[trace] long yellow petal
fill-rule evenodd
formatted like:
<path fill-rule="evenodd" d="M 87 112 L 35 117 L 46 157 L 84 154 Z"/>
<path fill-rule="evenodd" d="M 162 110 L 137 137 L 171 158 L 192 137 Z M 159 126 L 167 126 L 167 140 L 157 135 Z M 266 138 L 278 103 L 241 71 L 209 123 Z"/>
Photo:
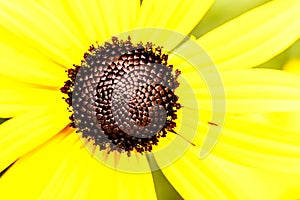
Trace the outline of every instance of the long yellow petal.
<path fill-rule="evenodd" d="M 52 61 L 64 67 L 72 66 L 73 63 L 80 62 L 82 55 L 83 47 L 74 33 L 73 33 L 62 23 L 55 17 L 55 13 L 50 13 L 43 7 L 35 2 L 29 3 L 18 1 L 1 1 L 0 6 L 1 11 L 0 14 L 1 18 L 0 27 L 2 39 L 1 42 L 14 48 L 26 54 L 26 50 L 30 48 L 30 53 L 33 52 L 36 54 L 42 55 Z"/>
<path fill-rule="evenodd" d="M 37 3 L 44 8 L 44 12 L 48 13 L 48 15 L 71 32 L 69 33 L 77 40 L 78 44 L 81 48 L 80 49 L 85 52 L 90 45 L 95 42 L 95 38 L 89 38 L 87 37 L 92 35 L 86 35 L 84 23 L 83 25 L 83 20 L 79 21 L 76 17 L 76 15 L 75 10 L 71 9 L 70 4 L 66 1 L 53 0 L 53 1 L 40 0 Z M 93 12 L 98 9 L 97 8 L 96 4 L 94 4 L 96 6 L 93 6 L 93 10 L 88 12 L 94 13 Z M 83 53 L 83 52 L 79 53 L 80 59 L 82 59 Z M 92 19 L 88 19 L 91 21 L 87 21 L 87 24 L 92 23 Z M 90 1 L 85 3 L 89 4 L 93 4 L 93 3 L 94 2 Z M 77 63 L 81 60 L 76 60 Z M 91 33 L 89 34 L 93 34 L 95 33 Z M 77 12 L 79 12 L 78 9 Z M 95 34 L 98 35 L 98 33 Z M 100 19 L 102 18 L 97 18 Z"/>
<path fill-rule="evenodd" d="M 290 171 L 296 172 L 300 170 L 300 161 L 299 157 L 300 153 L 299 146 L 300 137 L 299 130 L 283 130 L 275 126 L 271 123 L 266 123 L 265 121 L 257 120 L 252 120 L 247 117 L 239 116 L 227 116 L 221 137 L 212 153 L 229 161 L 243 165 L 273 171 L 289 172 Z"/>
<path fill-rule="evenodd" d="M 138 15 L 140 12 L 141 7 L 140 6 L 140 0 L 117 0 L 115 5 L 118 11 L 117 10 L 118 14 L 119 24 L 121 26 L 121 30 L 124 31 L 128 30 L 129 29 L 135 28 L 137 20 Z M 130 13 L 130 15 L 127 14 Z"/>
<path fill-rule="evenodd" d="M 226 99 L 219 97 L 215 97 L 216 103 L 226 102 L 226 112 L 233 113 L 246 113 L 269 112 L 279 112 L 296 111 L 300 109 L 300 85 L 299 76 L 282 71 L 267 69 L 253 69 L 249 70 L 239 70 L 224 72 L 222 73 L 223 85 L 216 84 L 208 88 L 203 87 L 203 84 L 198 86 L 199 85 L 194 84 L 192 93 L 185 92 L 185 98 L 191 99 L 195 95 L 201 108 L 207 110 L 211 109 L 211 95 L 206 91 L 224 88 L 226 95 Z"/>
<path fill-rule="evenodd" d="M 176 0 L 177 1 L 171 0 L 161 1 L 157 0 L 153 1 L 154 0 L 145 0 L 142 4 L 141 10 L 138 17 L 137 27 L 140 28 L 146 27 L 157 28 L 164 28 L 173 30 L 181 33 L 185 35 L 189 34 L 190 32 L 197 24 L 199 22 L 210 7 L 213 4 L 214 0 L 199 1 L 195 0 L 188 0 L 184 1 Z"/>
<path fill-rule="evenodd" d="M 255 119 L 253 118 L 258 118 L 258 120 L 266 121 L 266 123 L 270 123 L 277 127 L 277 128 L 288 131 L 299 132 L 300 130 L 299 124 L 300 118 L 300 113 L 299 111 L 297 112 L 279 112 L 263 114 L 261 117 L 261 114 L 253 114 L 255 115 L 251 116 L 251 120 Z"/>
<path fill-rule="evenodd" d="M 210 156 L 203 160 L 199 160 L 199 154 L 195 151 L 188 150 L 182 157 L 173 163 L 168 167 L 161 169 L 165 175 L 175 188 L 182 196 L 185 199 L 245 199 L 245 194 L 240 189 L 239 185 L 233 182 L 230 176 L 234 176 L 234 172 L 232 171 L 229 173 L 224 173 L 224 169 L 216 164 L 214 158 Z"/>
<path fill-rule="evenodd" d="M 69 134 L 65 130 L 61 134 L 57 134 L 54 138 L 50 140 L 43 145 L 35 149 L 31 152 L 19 159 L 4 175 L 0 180 L 1 189 L 1 198 L 5 199 L 9 198 L 13 198 L 12 195 L 14 195 L 14 198 L 23 198 L 34 199 L 38 199 L 42 192 L 49 183 L 55 172 L 59 172 L 64 166 L 63 160 L 68 152 L 61 141 Z M 34 182 L 33 190 L 29 190 L 29 188 L 23 186 L 29 186 L 29 182 L 32 185 Z M 53 157 L 62 162 L 51 162 L 51 157 Z M 14 187 L 11 186 L 15 186 L 19 192 L 8 191 Z M 57 147 L 55 148 L 49 149 L 49 146 Z M 62 172 L 60 178 L 65 177 Z M 53 155 L 50 157 L 46 156 Z M 14 180 L 18 179 L 18 181 Z"/>
<path fill-rule="evenodd" d="M 30 88 L 32 89 L 26 88 L 19 88 L 14 90 L 10 89 L 4 89 L 0 90 L 0 104 L 14 104 L 38 106 L 45 105 L 43 106 L 61 104 L 65 101 L 63 100 L 62 99 L 62 94 L 58 89 L 58 91 Z M 65 104 L 65 107 L 67 107 L 67 104 Z"/>
<path fill-rule="evenodd" d="M 0 118 L 10 118 L 18 116 L 25 113 L 29 112 L 34 108 L 30 107 L 32 106 L 15 104 L 12 104 L 8 105 L 0 105 L 0 110 L 1 110 L 0 114 Z M 36 108 L 38 108 L 37 106 Z"/>
<path fill-rule="evenodd" d="M 298 112 L 294 111 L 296 112 L 278 112 L 262 113 L 242 114 L 237 115 L 244 118 L 242 119 L 245 121 L 251 121 L 251 124 L 255 122 L 259 124 L 272 127 L 272 131 L 274 129 L 278 130 L 291 134 L 292 139 L 298 135 L 294 135 L 291 133 L 296 133 L 300 132 L 299 122 L 300 120 L 300 114 L 299 110 Z M 273 138 L 269 138 L 272 139 L 276 139 L 279 137 L 275 137 Z"/>
<path fill-rule="evenodd" d="M 0 76 L 10 77 L 12 79 L 16 79 L 19 81 L 35 84 L 47 86 L 58 87 L 62 86 L 67 76 L 64 68 L 60 67 L 56 64 L 50 60 L 42 56 L 38 53 L 33 51 L 20 50 L 16 49 L 13 45 L 7 45 L 0 42 L 0 48 L 2 55 L 0 62 L 1 66 L 0 71 Z"/>
<path fill-rule="evenodd" d="M 223 173 L 228 174 L 231 180 L 235 183 L 239 185 L 239 191 L 244 192 L 245 196 L 243 199 L 255 200 L 260 199 L 298 199 L 295 197 L 299 197 L 299 192 L 296 192 L 300 187 L 297 181 L 295 180 L 300 178 L 300 171 L 294 173 L 288 172 L 284 173 L 274 172 L 267 170 L 262 170 L 255 168 L 250 168 L 237 165 L 233 163 L 227 161 L 221 158 L 214 157 L 215 162 L 223 171 Z M 293 195 L 289 194 L 289 198 L 287 193 L 291 193 L 289 192 L 294 191 Z"/>
<path fill-rule="evenodd" d="M 257 85 L 274 86 L 278 86 L 296 88 L 300 88 L 300 81 L 299 76 L 280 70 L 266 69 L 258 68 L 254 68 L 256 69 L 246 70 L 238 70 L 222 72 L 221 74 L 223 81 L 224 87 L 228 86 L 239 85 Z"/>
<path fill-rule="evenodd" d="M 244 167 L 227 161 L 212 154 L 202 160 L 199 159 L 199 153 L 196 148 L 190 148 L 179 160 L 175 162 L 169 167 L 163 169 L 164 174 L 185 199 L 245 199 L 249 200 L 262 199 L 279 199 L 292 189 L 299 188 L 298 184 L 294 180 L 300 177 L 299 171 L 294 173 L 289 172 L 285 173 L 274 172 L 253 168 Z"/>
<path fill-rule="evenodd" d="M 205 35 L 198 40 L 199 44 L 205 49 L 220 69 L 230 69 L 249 68 L 254 67 L 264 62 L 278 54 L 284 50 L 299 38 L 300 26 L 300 15 L 299 11 L 300 7 L 300 2 L 297 0 L 274 0 L 250 11 L 215 29 Z"/>
<path fill-rule="evenodd" d="M 70 134 L 66 134 L 62 133 L 42 146 L 17 161 L 0 180 L 0 194 L 2 198 L 10 196 L 10 198 L 16 198 L 21 194 L 23 198 L 58 199 L 96 199 L 100 197 L 103 199 L 156 199 L 152 178 L 150 173 L 144 174 L 134 174 L 119 172 L 105 166 L 96 160 L 88 153 L 79 139 L 78 135 L 74 133 Z M 18 178 L 18 182 L 14 183 L 15 178 Z M 19 191 L 13 193 L 12 190 Z M 13 183 L 14 187 L 10 187 Z M 40 184 L 36 185 L 37 181 Z"/>
<path fill-rule="evenodd" d="M 102 30 L 106 30 L 107 35 L 108 39 L 117 34 L 126 31 L 128 31 L 133 28 L 133 24 L 134 25 L 136 20 L 136 16 L 139 11 L 139 1 L 137 0 L 129 1 L 131 0 L 124 0 L 126 1 L 119 0 L 111 1 L 101 0 L 98 2 L 98 6 L 103 18 L 103 22 L 102 22 L 105 26 L 106 27 Z M 95 27 L 99 30 L 101 30 L 100 27 Z"/>
<path fill-rule="evenodd" d="M 105 39 L 106 35 L 106 27 L 97 1 L 90 1 L 86 2 L 79 0 L 75 1 L 57 1 L 53 2 L 43 1 L 42 4 L 48 8 L 52 8 L 51 13 L 56 14 L 58 19 L 69 25 L 72 29 L 77 31 L 78 37 L 82 40 L 84 45 L 86 49 L 91 45 L 96 43 L 96 41 L 101 42 Z"/>
<path fill-rule="evenodd" d="M 11 92 L 15 90 L 16 95 L 19 91 L 25 91 L 30 88 L 39 87 L 44 87 L 38 85 L 26 83 L 21 81 L 4 76 L 1 76 L 0 81 L 0 93 L 2 93 L 0 96 L 1 96 L 0 101 L 6 98 L 9 98 L 5 92 L 3 94 L 3 91 L 7 91 L 8 90 Z M 5 103 L 0 103 L 0 110 L 1 110 L 0 114 L 0 118 L 9 118 L 18 116 L 23 113 L 31 111 L 36 106 L 21 104 L 22 100 L 18 102 L 15 101 L 16 104 L 9 102 L 9 104 Z"/>
<path fill-rule="evenodd" d="M 106 40 L 117 34 L 134 28 L 136 17 L 140 7 L 139 8 L 140 0 L 123 0 L 107 1 L 103 0 L 97 1 L 98 0 L 86 1 L 79 0 L 73 1 L 61 1 L 55 0 L 54 2 L 44 1 L 39 2 L 42 6 L 46 8 L 48 12 L 54 14 L 56 18 L 64 24 L 68 29 L 72 30 L 72 34 L 78 38 L 85 48 L 80 57 L 81 59 L 84 52 L 91 44 L 95 44 L 97 42 L 101 43 Z"/>
<path fill-rule="evenodd" d="M 27 111 L 36 110 L 44 107 L 55 106 L 64 110 L 66 110 L 67 105 L 62 98 L 62 94 L 58 89 L 57 91 L 53 90 L 47 90 L 43 88 L 41 89 L 35 88 L 25 87 L 21 84 L 19 84 L 20 87 L 8 89 L 0 89 L 0 106 L 1 110 L 0 112 L 0 116 L 5 118 L 18 116 L 18 115 Z M 9 83 L 4 83 L 7 84 Z"/>
<path fill-rule="evenodd" d="M 60 88 L 62 86 L 54 87 L 44 85 L 40 85 L 32 83 L 25 82 L 18 79 L 13 78 L 8 76 L 0 75 L 0 89 L 9 89 L 22 90 L 32 88 L 40 88 L 48 90 L 56 90 Z"/>
<path fill-rule="evenodd" d="M 0 166 L 0 170 L 2 170 L 13 162 L 20 157 L 33 149 L 47 140 L 67 126 L 69 122 L 68 115 L 70 114 L 61 107 L 56 107 L 41 108 L 24 114 L 9 120 L 4 123 L 0 125 L 0 131 L 1 135 L 0 146 L 1 151 L 0 154 L 1 161 Z"/>
<path fill-rule="evenodd" d="M 262 155 L 266 152 L 260 152 L 262 148 L 258 148 L 251 158 L 239 152 L 244 148 L 248 149 L 249 145 L 242 143 L 235 144 L 239 149 L 228 151 L 222 147 L 233 144 L 229 142 L 239 140 L 238 136 L 226 140 L 222 137 L 229 137 L 225 130 L 220 140 L 217 144 L 217 150 L 213 150 L 208 156 L 201 160 L 200 157 L 200 149 L 202 141 L 202 131 L 197 134 L 197 138 L 193 141 L 197 146 L 189 148 L 186 153 L 169 167 L 163 169 L 164 174 L 185 199 L 194 199 L 196 195 L 198 199 L 278 199 L 291 189 L 296 187 L 297 185 L 292 177 L 299 177 L 300 173 L 296 165 L 281 169 L 282 165 L 288 165 L 292 163 L 284 163 L 275 168 L 275 172 L 269 169 L 278 161 L 273 161 L 267 166 L 265 166 L 268 161 L 275 158 L 271 156 L 264 164 L 259 163 L 260 156 L 253 157 L 258 154 Z M 275 148 L 268 145 L 276 141 L 280 143 L 277 150 L 281 148 L 285 145 L 290 145 L 299 143 L 299 138 L 292 132 L 283 132 L 269 125 L 260 123 L 260 128 L 265 127 L 262 129 L 258 129 L 252 124 L 256 124 L 250 121 L 249 125 L 252 131 L 244 131 L 246 124 L 239 125 L 237 120 L 232 123 L 237 123 L 236 126 L 240 127 L 239 131 L 241 135 L 251 135 L 254 139 L 247 139 L 255 144 L 258 138 L 262 137 L 262 140 L 272 141 L 265 143 L 265 148 L 272 147 L 271 152 Z M 244 155 L 240 163 L 235 161 Z M 236 157 L 234 159 L 227 157 L 230 152 L 232 157 Z M 252 165 L 245 164 L 246 159 Z M 262 189 L 268 186 L 269 190 Z M 277 192 L 269 193 L 273 190 Z M 283 133 L 286 133 L 285 138 Z M 221 153 L 225 150 L 224 154 Z M 270 156 L 269 154 L 264 156 Z"/>

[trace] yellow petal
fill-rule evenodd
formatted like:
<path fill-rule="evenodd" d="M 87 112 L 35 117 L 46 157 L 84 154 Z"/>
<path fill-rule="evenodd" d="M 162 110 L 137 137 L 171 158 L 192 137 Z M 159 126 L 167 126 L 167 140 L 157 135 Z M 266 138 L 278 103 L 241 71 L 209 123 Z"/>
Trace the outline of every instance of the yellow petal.
<path fill-rule="evenodd" d="M 96 41 L 102 41 L 105 37 L 105 29 L 106 29 L 104 21 L 97 1 L 90 1 L 86 2 L 79 0 L 75 0 L 77 1 L 67 1 L 63 2 L 59 1 L 57 2 L 60 7 L 64 7 L 64 8 L 63 12 L 67 12 L 64 10 L 68 10 L 65 17 L 62 13 L 59 17 L 60 19 L 66 17 L 73 21 L 76 27 L 76 29 L 79 29 L 80 33 L 80 37 L 81 37 L 85 39 L 90 43 L 85 43 L 86 48 L 91 45 L 96 43 Z M 53 2 L 49 3 L 53 5 Z"/>
<path fill-rule="evenodd" d="M 32 110 L 32 108 L 31 106 L 23 105 L 19 105 L 11 104 L 9 105 L 0 105 L 0 110 L 1 110 L 0 114 L 0 118 L 10 118 L 18 116 L 24 113 L 28 112 Z"/>
<path fill-rule="evenodd" d="M 86 49 L 91 45 L 97 42 L 102 43 L 105 39 L 109 39 L 112 35 L 110 34 L 116 34 L 110 32 L 109 29 L 111 25 L 106 20 L 111 20 L 111 18 L 116 18 L 115 15 L 111 15 L 107 16 L 107 9 L 113 9 L 115 8 L 112 1 L 106 1 L 103 3 L 99 1 L 92 0 L 87 2 L 79 0 L 74 1 L 56 1 L 52 2 L 46 1 L 42 1 L 41 3 L 45 8 L 50 9 L 51 13 L 57 15 L 57 18 L 65 23 L 73 30 L 78 32 L 78 35 L 82 41 Z M 119 26 L 115 27 L 119 29 Z M 107 8 L 103 7 L 107 6 Z"/>
<path fill-rule="evenodd" d="M 199 153 L 196 148 L 191 148 L 179 160 L 175 162 L 169 167 L 162 169 L 165 175 L 185 199 L 250 199 L 280 199 L 284 194 L 297 186 L 297 182 L 293 181 L 300 176 L 299 170 L 297 173 L 281 173 L 240 166 L 217 157 L 212 154 L 202 160 L 199 159 Z"/>
<path fill-rule="evenodd" d="M 247 117 L 244 118 L 241 114 L 241 116 L 227 116 L 221 137 L 211 154 L 213 154 L 235 163 L 252 167 L 274 171 L 288 172 L 291 171 L 296 172 L 300 170 L 300 161 L 299 157 L 300 153 L 299 146 L 300 136 L 299 131 L 288 130 L 284 130 L 263 121 L 257 120 L 251 120 Z"/>
<path fill-rule="evenodd" d="M 99 2 L 101 10 L 103 14 L 106 25 L 106 29 L 108 30 L 109 37 L 110 37 L 118 33 L 128 31 L 134 28 L 136 23 L 137 15 L 139 13 L 140 9 L 140 1 L 138 0 L 120 0 L 110 1 L 102 0 Z M 114 13 L 116 14 L 111 14 Z"/>
<path fill-rule="evenodd" d="M 238 184 L 233 182 L 230 176 L 234 176 L 234 172 L 231 171 L 232 174 L 228 173 L 224 173 L 224 169 L 216 164 L 214 158 L 210 156 L 203 160 L 199 160 L 199 153 L 194 150 L 189 149 L 181 158 L 168 167 L 162 169 L 164 174 L 184 199 L 245 199 L 245 195 L 241 192 Z"/>
<path fill-rule="evenodd" d="M 293 88 L 278 86 L 262 86 L 244 85 L 242 86 L 229 86 L 225 89 L 227 96 L 226 102 L 227 108 L 227 112 L 233 113 L 232 112 L 236 113 L 249 112 L 247 113 L 256 112 L 274 112 L 293 111 L 300 110 L 300 88 Z"/>
<path fill-rule="evenodd" d="M 49 90 L 57 90 L 62 86 L 54 87 L 44 85 L 40 85 L 32 83 L 25 82 L 18 79 L 13 78 L 8 76 L 0 75 L 0 89 L 11 89 L 20 90 L 24 90 L 25 87 L 26 89 L 33 88 L 39 88 Z"/>
<path fill-rule="evenodd" d="M 142 4 L 140 12 L 138 18 L 137 27 L 140 28 L 146 27 L 157 28 L 164 28 L 173 30 L 181 33 L 185 35 L 189 34 L 193 28 L 197 25 L 214 1 L 215 0 L 210 0 L 202 1 L 192 0 L 180 1 L 178 0 L 174 1 L 168 0 L 164 1 L 154 0 L 156 1 L 150 0 L 145 0 Z"/>
<path fill-rule="evenodd" d="M 198 40 L 199 44 L 205 49 L 220 69 L 228 69 L 249 68 L 254 67 L 264 62 L 278 54 L 284 50 L 299 38 L 300 26 L 300 15 L 299 11 L 300 7 L 300 2 L 297 0 L 275 0 L 256 8 L 236 18 L 208 33 Z"/>
<path fill-rule="evenodd" d="M 300 82 L 299 77 L 279 70 L 261 69 L 255 69 L 251 70 L 243 70 L 225 73 L 222 73 L 226 95 L 227 112 L 270 112 L 291 111 L 298 110 L 300 101 Z"/>
<path fill-rule="evenodd" d="M 224 87 L 226 95 L 226 100 L 215 96 L 216 103 L 226 102 L 226 112 L 235 113 L 244 113 L 267 112 L 282 112 L 299 110 L 300 106 L 300 80 L 298 76 L 283 71 L 267 69 L 254 69 L 250 70 L 237 70 L 225 72 L 222 73 L 223 82 L 223 86 L 217 84 L 209 88 L 203 87 L 203 84 L 198 86 L 194 84 L 193 91 L 196 96 L 199 103 L 200 107 L 207 110 L 211 109 L 211 97 L 207 90 L 216 90 Z M 190 96 L 186 91 L 186 97 L 191 99 L 192 92 Z"/>
<path fill-rule="evenodd" d="M 251 120 L 255 119 L 264 121 L 265 122 L 271 124 L 277 128 L 284 130 L 296 132 L 299 132 L 300 130 L 299 124 L 300 118 L 300 113 L 299 111 L 297 112 L 280 112 L 261 114 L 253 114 L 255 115 L 251 116 Z"/>
<path fill-rule="evenodd" d="M 76 17 L 76 14 L 81 15 L 77 13 L 74 12 L 80 12 L 82 11 L 72 9 L 70 4 L 66 1 L 61 1 L 57 0 L 49 1 L 41 0 L 37 2 L 37 3 L 44 8 L 44 12 L 48 13 L 54 20 L 58 22 L 71 32 L 73 38 L 74 36 L 80 46 L 82 51 L 79 55 L 79 59 L 83 58 L 83 52 L 85 52 L 90 45 L 95 42 L 95 38 L 87 38 L 93 34 L 95 33 L 90 33 L 90 35 L 86 35 L 85 24 L 83 24 L 83 20 L 79 21 Z M 97 11 L 98 7 L 94 2 L 90 1 L 84 3 L 89 4 L 94 4 L 93 9 L 89 11 L 89 13 L 93 13 Z M 93 23 L 92 20 L 96 20 L 94 19 L 91 19 L 85 23 L 89 24 L 89 22 Z M 97 37 L 100 33 L 96 33 Z M 76 60 L 77 63 L 81 60 Z M 95 16 L 97 18 L 96 19 L 102 19 Z"/>
<path fill-rule="evenodd" d="M 0 125 L 0 130 L 1 134 L 0 145 L 1 150 L 0 155 L 1 161 L 0 166 L 0 170 L 2 170 L 13 162 L 20 157 L 46 141 L 61 130 L 68 125 L 69 121 L 68 117 L 69 113 L 62 107 L 54 106 L 56 107 L 39 108 L 39 110 L 34 110 L 11 119 Z"/>
<path fill-rule="evenodd" d="M 55 156 L 56 160 L 60 160 L 62 162 L 68 152 L 64 147 L 61 141 L 65 138 L 68 133 L 65 130 L 62 134 L 58 134 L 51 140 L 47 142 L 21 158 L 8 170 L 0 180 L 1 189 L 1 198 L 5 199 L 10 198 L 19 198 L 38 199 L 41 193 L 49 183 L 54 174 L 54 172 L 58 172 L 66 166 L 62 163 L 56 162 L 52 162 L 51 157 L 46 157 L 49 155 Z M 9 191 L 13 185 L 16 186 L 16 192 Z M 34 190 L 30 190 L 30 189 L 23 186 L 28 186 L 34 188 Z M 49 149 L 50 144 L 51 145 L 58 148 Z M 65 176 L 61 173 L 61 178 Z M 35 160 L 35 162 L 30 162 L 31 160 Z"/>
<path fill-rule="evenodd" d="M 300 58 L 295 58 L 290 60 L 284 65 L 283 70 L 294 73 L 295 74 L 300 75 Z"/>
<path fill-rule="evenodd" d="M 19 88 L 14 90 L 10 89 L 4 89 L 0 90 L 0 104 L 14 104 L 38 106 L 44 105 L 43 106 L 59 104 L 63 104 L 64 100 L 62 98 L 62 94 L 59 90 L 57 91 L 41 89 L 29 88 Z M 67 104 L 65 104 L 65 107 L 67 107 Z"/>
<path fill-rule="evenodd" d="M 226 102 L 226 112 L 231 113 L 247 113 L 268 112 L 284 112 L 299 111 L 299 108 L 300 104 L 299 100 L 287 99 L 256 99 L 252 97 L 247 98 L 245 99 L 240 98 L 234 99 L 228 99 Z M 202 108 L 203 109 L 207 111 L 212 110 L 211 104 L 211 100 L 199 100 L 198 102 L 199 104 Z M 223 99 L 219 100 L 215 100 L 216 105 L 217 104 L 224 104 L 224 100 Z"/>
<path fill-rule="evenodd" d="M 109 39 L 113 36 L 117 34 L 134 28 L 136 17 L 140 7 L 139 8 L 140 0 L 129 1 L 125 0 L 110 1 L 100 0 L 102 1 L 93 0 L 88 2 L 79 0 L 75 1 L 61 1 L 56 0 L 52 1 L 38 1 L 47 11 L 51 15 L 55 15 L 54 18 L 58 20 L 68 28 L 72 33 L 81 43 L 84 48 L 81 48 L 81 52 L 78 57 L 80 60 L 89 46 L 98 42 L 102 45 L 102 42 Z M 79 59 L 73 61 L 73 63 L 80 61 Z"/>
<path fill-rule="evenodd" d="M 97 1 L 91 1 L 87 2 L 78 0 L 79 1 L 70 1 L 66 6 L 70 11 L 71 16 L 79 22 L 79 27 L 82 27 L 83 34 L 88 38 L 91 44 L 97 41 L 101 43 L 105 40 L 109 39 L 113 36 L 124 31 L 128 31 L 133 28 L 139 8 L 139 1 L 137 0 L 131 1 L 125 0 L 107 1 L 103 0 Z"/>
<path fill-rule="evenodd" d="M 24 53 L 26 56 L 26 50 L 30 49 L 29 53 L 34 52 L 33 59 L 37 53 L 41 58 L 41 55 L 51 61 L 61 66 L 65 67 L 72 66 L 72 64 L 81 61 L 83 48 L 78 39 L 79 37 L 74 34 L 62 23 L 55 17 L 55 13 L 50 13 L 42 6 L 35 2 L 28 3 L 19 1 L 13 2 L 7 2 L 1 1 L 0 6 L 1 10 L 0 14 L 1 18 L 1 24 L 0 28 L 2 37 L 1 43 L 10 46 L 14 49 Z"/>
<path fill-rule="evenodd" d="M 36 52 L 23 50 L 20 51 L 13 46 L 0 43 L 0 48 L 3 56 L 0 61 L 1 66 L 0 71 L 0 76 L 8 77 L 12 79 L 17 79 L 17 80 L 33 84 L 40 85 L 55 87 L 61 87 L 66 79 L 67 75 L 64 68 L 60 67 L 56 64 L 50 60 L 44 57 L 40 56 L 40 54 Z"/>
<path fill-rule="evenodd" d="M 105 166 L 97 161 L 88 153 L 79 139 L 77 134 L 73 133 L 71 134 L 60 134 L 51 141 L 40 147 L 16 162 L 0 180 L 0 194 L 2 198 L 9 194 L 11 198 L 15 198 L 21 194 L 23 198 L 59 199 L 96 199 L 100 197 L 104 199 L 156 199 L 152 178 L 150 174 L 133 174 L 116 171 Z M 13 187 L 9 187 L 16 179 L 18 180 Z M 12 190 L 19 192 L 12 194 Z"/>
<path fill-rule="evenodd" d="M 9 78 L 5 76 L 1 76 L 0 81 L 0 93 L 2 93 L 0 96 L 2 100 L 8 97 L 6 93 L 3 94 L 3 89 L 12 91 L 13 90 L 25 90 L 28 88 L 36 87 L 38 85 L 29 84 L 15 79 Z M 0 118 L 9 118 L 18 116 L 33 109 L 33 106 L 22 104 L 13 104 L 11 101 L 10 104 L 6 104 L 0 103 L 0 110 L 1 110 L 0 114 Z M 18 93 L 17 91 L 14 93 Z"/>
<path fill-rule="evenodd" d="M 255 168 L 250 168 L 236 165 L 225 160 L 219 158 L 215 158 L 217 164 L 224 172 L 222 173 L 228 174 L 232 180 L 239 185 L 239 192 L 244 192 L 246 199 L 252 200 L 263 199 L 298 199 L 294 197 L 299 197 L 299 192 L 295 191 L 296 188 L 299 189 L 299 184 L 295 180 L 299 179 L 300 175 L 300 171 L 293 173 L 289 172 L 285 173 L 274 172 L 267 170 L 262 170 Z M 294 191 L 293 197 L 295 198 L 287 198 L 286 193 L 291 192 L 291 190 Z"/>
<path fill-rule="evenodd" d="M 223 81 L 225 87 L 229 85 L 231 86 L 234 85 L 256 85 L 275 86 L 279 86 L 295 88 L 300 88 L 300 80 L 298 76 L 281 70 L 264 69 L 256 68 L 255 69 L 247 70 L 239 70 L 229 71 L 223 72 L 221 73 Z"/>
<path fill-rule="evenodd" d="M 0 90 L 0 106 L 1 110 L 0 112 L 0 116 L 5 118 L 18 116 L 18 115 L 27 111 L 36 110 L 45 107 L 52 106 L 56 106 L 66 112 L 67 105 L 62 98 L 62 93 L 58 90 L 50 90 L 25 87 L 21 83 L 19 87 L 11 89 L 4 89 Z"/>

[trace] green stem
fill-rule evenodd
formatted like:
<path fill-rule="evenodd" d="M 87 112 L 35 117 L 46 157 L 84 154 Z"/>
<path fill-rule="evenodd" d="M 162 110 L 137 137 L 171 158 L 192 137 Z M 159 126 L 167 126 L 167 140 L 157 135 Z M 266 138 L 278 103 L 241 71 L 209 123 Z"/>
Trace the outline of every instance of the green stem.
<path fill-rule="evenodd" d="M 183 200 L 183 199 L 173 186 L 172 186 L 168 180 L 164 175 L 160 169 L 159 171 L 159 167 L 152 153 L 146 153 L 146 156 L 150 167 L 155 188 L 156 192 L 157 199 L 160 200 Z"/>

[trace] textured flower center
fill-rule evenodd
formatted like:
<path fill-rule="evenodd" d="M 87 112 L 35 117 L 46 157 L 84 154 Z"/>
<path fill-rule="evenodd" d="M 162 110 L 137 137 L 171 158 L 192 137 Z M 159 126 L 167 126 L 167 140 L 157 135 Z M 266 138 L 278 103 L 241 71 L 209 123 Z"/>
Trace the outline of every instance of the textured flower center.
<path fill-rule="evenodd" d="M 127 152 L 129 156 L 131 151 L 135 151 L 141 153 L 145 151 L 151 151 L 153 145 L 157 145 L 160 137 L 166 137 L 168 132 L 177 133 L 173 130 L 176 127 L 177 111 L 181 106 L 178 102 L 178 97 L 173 93 L 179 85 L 177 78 L 181 72 L 177 70 L 173 71 L 173 66 L 167 64 L 168 55 L 162 53 L 161 47 L 155 47 L 150 43 L 145 44 L 140 43 L 136 44 L 132 43 L 129 37 L 125 41 L 112 37 L 112 43 L 106 43 L 102 46 L 91 46 L 88 53 L 84 53 L 84 58 L 80 66 L 76 65 L 67 71 L 69 79 L 61 89 L 61 91 L 69 96 L 65 99 L 69 106 L 69 110 L 73 112 L 70 118 L 72 121 L 71 126 L 77 128 L 77 132 L 81 133 L 83 138 L 93 141 L 93 144 L 101 150 L 108 149 L 108 152 L 112 151 Z"/>

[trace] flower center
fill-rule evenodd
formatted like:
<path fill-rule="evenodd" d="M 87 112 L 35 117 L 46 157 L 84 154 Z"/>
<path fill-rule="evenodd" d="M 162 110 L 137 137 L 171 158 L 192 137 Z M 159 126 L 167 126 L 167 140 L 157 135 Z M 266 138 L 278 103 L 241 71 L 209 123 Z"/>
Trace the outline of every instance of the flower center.
<path fill-rule="evenodd" d="M 69 79 L 61 89 L 61 92 L 69 96 L 64 100 L 69 104 L 69 110 L 73 112 L 70 117 L 71 121 L 71 126 L 77 128 L 77 132 L 81 134 L 82 137 L 93 141 L 94 146 L 99 146 L 100 150 L 108 149 L 109 151 L 127 152 L 129 156 L 132 151 L 141 153 L 147 151 L 152 151 L 152 146 L 158 144 L 160 137 L 166 137 L 168 132 L 177 133 L 173 130 L 176 126 L 177 112 L 182 106 L 178 103 L 178 97 L 174 93 L 175 89 L 179 86 L 177 79 L 181 72 L 173 69 L 173 65 L 168 65 L 168 55 L 162 53 L 162 47 L 155 47 L 150 43 L 145 44 L 141 43 L 133 44 L 129 36 L 127 40 L 120 40 L 113 36 L 111 44 L 107 42 L 102 46 L 91 46 L 88 53 L 85 53 L 80 66 L 76 65 L 67 71 Z"/>

